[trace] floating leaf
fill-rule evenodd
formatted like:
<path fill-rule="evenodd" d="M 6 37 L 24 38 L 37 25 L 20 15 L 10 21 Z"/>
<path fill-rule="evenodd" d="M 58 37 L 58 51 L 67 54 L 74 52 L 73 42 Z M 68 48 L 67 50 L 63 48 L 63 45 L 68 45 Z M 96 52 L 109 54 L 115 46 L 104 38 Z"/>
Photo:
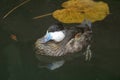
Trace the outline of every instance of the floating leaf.
<path fill-rule="evenodd" d="M 70 0 L 68 1 L 63 3 L 62 6 L 63 7 L 65 8 L 63 9 L 57 10 L 53 12 L 53 17 L 61 22 L 66 23 L 81 23 L 84 19 L 88 19 L 92 21 L 93 22 L 103 20 L 109 13 L 109 8 L 107 4 L 101 1 L 97 2 L 96 2 L 92 0 Z"/>
<path fill-rule="evenodd" d="M 92 0 L 71 0 L 67 1 L 63 3 L 62 4 L 63 9 L 64 8 L 68 8 L 72 7 L 79 8 L 83 9 L 90 6 L 94 4 L 94 1 Z"/>
<path fill-rule="evenodd" d="M 79 12 L 81 11 L 75 8 L 69 8 L 67 9 L 56 10 L 53 14 L 53 17 L 57 19 L 61 22 L 66 23 L 78 23 L 83 21 L 84 19 L 84 15 L 81 13 Z"/>

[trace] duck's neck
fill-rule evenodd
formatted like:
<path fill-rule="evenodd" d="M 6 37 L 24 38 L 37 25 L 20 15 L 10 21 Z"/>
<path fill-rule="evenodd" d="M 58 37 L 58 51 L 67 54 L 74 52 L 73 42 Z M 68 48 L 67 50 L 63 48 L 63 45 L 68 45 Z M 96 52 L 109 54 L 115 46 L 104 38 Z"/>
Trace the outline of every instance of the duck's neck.
<path fill-rule="evenodd" d="M 73 30 L 67 30 L 65 31 L 66 35 L 64 39 L 60 44 L 62 45 L 60 46 L 65 46 L 68 42 L 68 41 L 74 37 L 75 33 L 75 31 Z"/>

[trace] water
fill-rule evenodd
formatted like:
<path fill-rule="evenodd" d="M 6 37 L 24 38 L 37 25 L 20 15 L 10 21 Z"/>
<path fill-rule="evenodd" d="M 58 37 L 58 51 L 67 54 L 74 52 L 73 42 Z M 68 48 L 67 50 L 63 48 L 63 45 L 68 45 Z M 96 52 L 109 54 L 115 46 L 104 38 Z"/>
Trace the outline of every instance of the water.
<path fill-rule="evenodd" d="M 36 66 L 37 61 L 36 57 L 35 57 L 33 48 L 35 40 L 44 35 L 45 32 L 49 25 L 50 25 L 56 21 L 52 17 L 52 16 L 45 17 L 41 19 L 33 20 L 32 18 L 38 15 L 48 13 L 60 8 L 60 4 L 66 0 L 37 0 L 32 0 L 28 3 L 19 8 L 10 14 L 7 18 L 3 20 L 2 16 L 6 13 L 12 8 L 22 2 L 24 0 L 1 0 L 0 7 L 0 77 L 1 75 L 0 80 L 120 80 L 120 62 L 119 64 L 120 58 L 119 59 L 120 53 L 120 36 L 119 38 L 120 29 L 119 25 L 120 17 L 119 13 L 120 11 L 120 5 L 119 7 L 120 1 L 118 0 L 103 0 L 109 4 L 111 13 L 107 18 L 102 21 L 94 23 L 93 26 L 93 37 L 92 50 L 94 54 L 93 57 L 90 62 L 85 62 L 83 59 L 77 58 L 73 60 L 68 62 L 63 66 L 60 68 L 56 70 L 52 71 L 45 69 L 39 69 L 37 65 Z M 11 34 L 16 34 L 17 38 L 18 41 L 15 41 L 9 38 Z"/>

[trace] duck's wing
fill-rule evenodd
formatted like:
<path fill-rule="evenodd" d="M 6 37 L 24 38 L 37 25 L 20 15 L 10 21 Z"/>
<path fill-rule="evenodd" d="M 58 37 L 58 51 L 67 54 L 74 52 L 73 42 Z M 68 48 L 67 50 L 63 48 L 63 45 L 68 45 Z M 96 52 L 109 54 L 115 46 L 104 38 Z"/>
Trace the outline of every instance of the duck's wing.
<path fill-rule="evenodd" d="M 76 34 L 75 37 L 70 40 L 65 46 L 65 50 L 66 48 L 65 53 L 65 54 L 69 54 L 81 51 L 85 50 L 90 43 L 91 45 L 91 41 L 92 35 L 91 31 L 87 31 L 83 33 L 84 34 L 78 33 Z"/>

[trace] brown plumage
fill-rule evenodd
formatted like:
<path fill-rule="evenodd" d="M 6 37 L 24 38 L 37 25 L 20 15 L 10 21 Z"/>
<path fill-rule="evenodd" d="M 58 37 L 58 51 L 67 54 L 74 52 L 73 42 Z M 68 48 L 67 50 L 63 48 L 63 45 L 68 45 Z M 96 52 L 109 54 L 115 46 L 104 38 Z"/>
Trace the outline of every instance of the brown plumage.
<path fill-rule="evenodd" d="M 65 29 L 66 35 L 66 36 L 62 41 L 57 43 L 53 41 L 50 41 L 46 43 L 41 43 L 41 42 L 43 38 L 39 38 L 35 43 L 35 48 L 37 56 L 38 55 L 50 56 L 55 57 L 66 56 L 75 54 L 77 52 L 83 52 L 80 54 L 84 54 L 83 53 L 87 48 L 89 44 L 90 46 L 92 36 L 91 23 L 87 22 L 89 21 L 85 21 L 80 25 L 79 25 L 68 28 Z"/>

